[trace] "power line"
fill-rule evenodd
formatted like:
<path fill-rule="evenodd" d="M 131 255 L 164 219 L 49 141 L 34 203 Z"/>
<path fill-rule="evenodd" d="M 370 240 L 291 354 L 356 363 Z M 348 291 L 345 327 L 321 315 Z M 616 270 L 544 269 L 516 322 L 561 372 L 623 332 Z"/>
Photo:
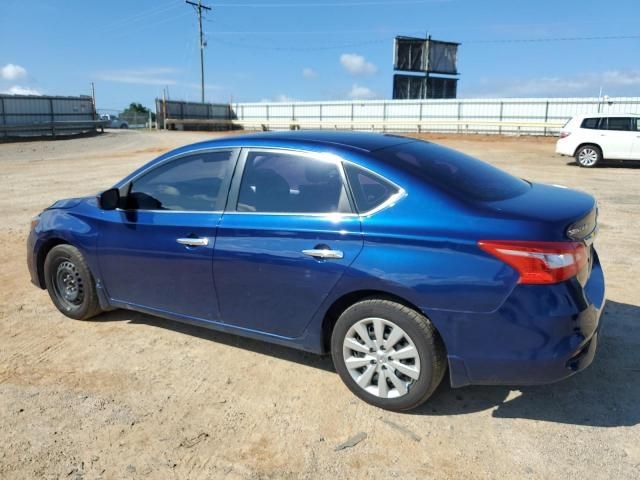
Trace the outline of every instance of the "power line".
<path fill-rule="evenodd" d="M 600 36 L 578 37 L 552 37 L 540 38 L 518 39 L 507 39 L 485 40 L 481 39 L 471 40 L 462 40 L 465 44 L 482 43 L 536 43 L 553 42 L 576 41 L 612 40 L 617 40 L 640 39 L 640 35 L 613 35 L 609 36 Z"/>
<path fill-rule="evenodd" d="M 261 32 L 217 32 L 213 34 L 212 41 L 232 47 L 239 48 L 281 51 L 313 51 L 332 50 L 365 46 L 390 41 L 389 37 L 355 42 L 348 42 L 330 45 L 324 44 L 315 46 L 269 45 L 265 45 L 261 42 L 238 42 L 214 37 L 218 34 L 244 34 L 249 35 L 263 33 Z M 461 40 L 460 43 L 465 44 L 486 44 L 493 43 L 497 44 L 518 43 L 536 43 L 559 42 L 584 41 L 623 40 L 627 40 L 640 39 L 640 35 L 611 35 L 609 36 L 569 37 L 554 37 L 519 39 L 475 39 Z M 327 32 L 323 34 L 329 34 L 332 32 Z"/>
<path fill-rule="evenodd" d="M 158 18 L 155 19 L 155 21 L 147 21 L 135 26 L 135 33 L 138 33 L 144 30 L 164 24 L 171 22 L 174 22 L 178 19 L 190 14 L 190 12 L 181 12 L 174 15 Z M 114 32 L 110 38 L 111 40 L 125 37 L 131 34 L 131 30 L 127 30 L 123 29 L 118 31 L 120 29 L 115 29 Z"/>
<path fill-rule="evenodd" d="M 441 3 L 446 3 L 451 0 L 396 0 L 392 1 L 376 0 L 362 0 L 358 1 L 328 2 L 270 3 L 228 3 L 216 4 L 216 7 L 227 8 L 313 8 L 336 7 L 380 6 L 385 6 L 394 7 L 403 4 L 418 4 Z"/>
<path fill-rule="evenodd" d="M 102 25 L 102 31 L 107 32 L 120 29 L 124 27 L 128 27 L 133 23 L 137 23 L 152 16 L 167 12 L 179 6 L 180 5 L 179 0 L 171 0 L 170 4 L 165 4 L 141 11 L 129 16 L 121 17 L 112 22 Z"/>
<path fill-rule="evenodd" d="M 202 10 L 210 11 L 211 7 L 202 4 L 202 0 L 200 0 L 196 3 L 189 0 L 185 0 L 186 4 L 193 6 L 196 10 L 198 14 L 199 26 L 200 54 L 201 72 L 201 102 L 204 103 L 205 102 L 204 81 L 204 47 L 205 45 L 203 36 L 202 23 Z"/>
<path fill-rule="evenodd" d="M 390 41 L 388 38 L 364 41 L 360 42 L 344 43 L 332 45 L 306 46 L 271 46 L 260 43 L 243 43 L 230 41 L 221 38 L 211 37 L 210 40 L 217 43 L 232 47 L 239 48 L 255 49 L 279 51 L 315 51 L 332 50 L 357 47 L 381 43 Z"/>

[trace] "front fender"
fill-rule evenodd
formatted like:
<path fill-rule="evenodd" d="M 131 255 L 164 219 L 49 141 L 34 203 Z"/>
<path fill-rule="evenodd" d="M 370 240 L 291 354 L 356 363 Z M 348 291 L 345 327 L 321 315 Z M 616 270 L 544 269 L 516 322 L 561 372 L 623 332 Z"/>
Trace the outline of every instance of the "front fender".
<path fill-rule="evenodd" d="M 77 248 L 85 258 L 93 274 L 97 278 L 97 268 L 96 249 L 98 232 L 92 223 L 90 218 L 75 209 L 50 209 L 41 213 L 39 223 L 31 233 L 28 242 L 29 248 L 33 255 L 31 262 L 35 264 L 29 268 L 37 271 L 40 286 L 44 286 L 43 271 L 44 259 L 49 250 L 57 244 L 64 243 L 69 244 Z"/>

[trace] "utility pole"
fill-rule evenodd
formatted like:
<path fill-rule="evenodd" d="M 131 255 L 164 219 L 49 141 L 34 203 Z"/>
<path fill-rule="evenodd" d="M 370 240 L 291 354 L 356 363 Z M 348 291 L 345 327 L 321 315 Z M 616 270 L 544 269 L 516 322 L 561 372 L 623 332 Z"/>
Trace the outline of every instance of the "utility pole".
<path fill-rule="evenodd" d="M 197 3 L 189 0 L 185 0 L 187 4 L 192 5 L 196 10 L 198 14 L 199 24 L 200 53 L 201 73 L 201 102 L 205 103 L 204 84 L 204 43 L 202 27 L 202 10 L 211 10 L 211 7 L 202 4 L 202 0 L 198 0 Z"/>
<path fill-rule="evenodd" d="M 94 120 L 98 119 L 97 118 L 96 102 L 95 93 L 95 87 L 94 82 L 91 82 L 92 97 L 93 109 Z"/>

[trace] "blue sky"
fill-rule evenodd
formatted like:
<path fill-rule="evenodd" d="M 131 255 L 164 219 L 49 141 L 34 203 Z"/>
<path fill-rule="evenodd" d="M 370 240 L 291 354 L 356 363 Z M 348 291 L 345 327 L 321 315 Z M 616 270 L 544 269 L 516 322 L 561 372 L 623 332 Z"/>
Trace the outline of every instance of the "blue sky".
<path fill-rule="evenodd" d="M 418 35 L 428 31 L 436 39 L 459 41 L 459 97 L 484 97 L 597 96 L 600 86 L 610 96 L 640 96 L 640 0 L 607 1 L 573 0 L 554 1 L 478 0 L 206 0 L 214 9 L 207 13 L 204 25 L 208 46 L 205 51 L 206 101 L 317 100 L 339 100 L 351 98 L 390 98 L 392 83 L 392 40 L 395 35 Z M 199 100 L 199 58 L 196 13 L 182 0 L 48 0 L 0 0 L 0 91 L 74 95 L 90 93 L 90 82 L 95 82 L 98 107 L 120 109 L 134 100 L 150 106 L 165 86 L 173 99 Z M 635 39 L 550 41 L 558 38 L 622 36 L 635 35 Z"/>

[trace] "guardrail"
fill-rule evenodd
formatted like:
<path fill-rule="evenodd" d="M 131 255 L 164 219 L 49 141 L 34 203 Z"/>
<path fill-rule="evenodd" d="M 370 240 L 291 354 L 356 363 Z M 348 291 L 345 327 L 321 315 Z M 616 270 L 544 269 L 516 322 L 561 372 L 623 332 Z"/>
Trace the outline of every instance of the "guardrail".
<path fill-rule="evenodd" d="M 407 130 L 438 132 L 504 134 L 555 135 L 572 116 L 600 113 L 640 113 L 640 97 L 582 97 L 578 98 L 480 98 L 413 100 L 357 100 L 335 101 L 300 101 L 237 103 L 232 104 L 234 114 L 232 118 L 247 125 L 263 125 L 273 128 L 294 124 L 293 128 L 313 126 L 317 128 L 347 128 L 403 132 Z"/>
<path fill-rule="evenodd" d="M 372 120 L 341 120 L 337 121 L 325 120 L 320 121 L 310 120 L 275 119 L 265 120 L 209 119 L 175 119 L 167 118 L 164 125 L 171 126 L 185 125 L 196 126 L 225 126 L 229 128 L 249 128 L 265 130 L 276 129 L 289 129 L 294 130 L 312 128 L 319 129 L 389 131 L 419 132 L 444 131 L 455 133 L 476 133 L 484 128 L 492 133 L 533 134 L 537 132 L 546 135 L 556 132 L 562 127 L 564 123 L 558 122 L 526 122 L 471 120 L 418 120 L 411 118 L 380 121 Z"/>

